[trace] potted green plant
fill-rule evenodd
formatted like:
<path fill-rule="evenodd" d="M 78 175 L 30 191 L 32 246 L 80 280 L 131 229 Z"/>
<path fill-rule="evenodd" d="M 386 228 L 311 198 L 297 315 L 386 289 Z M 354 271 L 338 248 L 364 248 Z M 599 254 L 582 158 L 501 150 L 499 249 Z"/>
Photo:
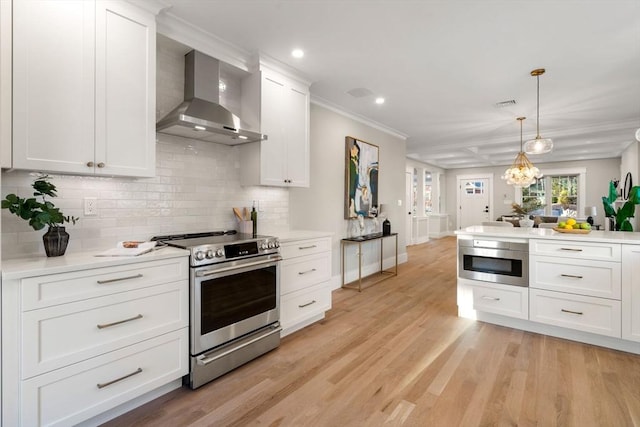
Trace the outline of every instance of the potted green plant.
<path fill-rule="evenodd" d="M 609 195 L 602 197 L 605 215 L 613 223 L 610 229 L 617 231 L 633 231 L 633 227 L 628 218 L 633 218 L 635 214 L 635 205 L 640 204 L 640 186 L 635 186 L 631 188 L 627 201 L 620 207 L 616 209 L 614 205 L 617 199 L 617 193 L 615 181 L 610 181 L 609 188 Z"/>
<path fill-rule="evenodd" d="M 57 197 L 55 185 L 49 182 L 50 177 L 45 175 L 36 179 L 32 185 L 34 192 L 32 198 L 21 198 L 14 194 L 9 194 L 1 202 L 1 208 L 6 210 L 27 221 L 32 228 L 37 231 L 49 226 L 48 230 L 43 236 L 43 241 L 46 253 L 48 257 L 52 257 L 64 255 L 69 241 L 69 235 L 62 224 L 70 222 L 75 224 L 78 218 L 71 216 L 64 216 L 60 209 L 55 207 L 53 203 L 46 199 L 46 197 Z"/>

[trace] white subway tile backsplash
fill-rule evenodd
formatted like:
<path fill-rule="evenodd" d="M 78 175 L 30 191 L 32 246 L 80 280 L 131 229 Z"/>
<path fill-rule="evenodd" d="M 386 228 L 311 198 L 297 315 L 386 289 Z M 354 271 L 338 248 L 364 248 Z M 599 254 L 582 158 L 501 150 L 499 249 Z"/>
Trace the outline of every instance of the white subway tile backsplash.
<path fill-rule="evenodd" d="M 142 240 L 162 234 L 238 228 L 231 207 L 246 207 L 250 209 L 253 200 L 260 200 L 265 211 L 259 213 L 258 232 L 263 233 L 289 229 L 289 198 L 287 189 L 266 187 L 242 187 L 239 182 L 241 161 L 238 148 L 162 135 L 158 135 L 156 177 L 137 179 L 51 175 L 58 190 L 58 197 L 52 200 L 65 214 L 80 217 L 76 225 L 64 224 L 71 237 L 67 252 L 108 249 L 123 240 Z M 5 259 L 44 254 L 41 237 L 46 230 L 34 231 L 26 222 L 2 210 L 2 254 Z M 31 185 L 36 175 L 22 170 L 2 174 L 2 198 L 12 192 L 22 197 L 30 196 L 33 192 Z M 84 216 L 84 197 L 97 197 L 97 216 Z M 197 156 L 185 148 L 190 145 L 197 151 Z"/>

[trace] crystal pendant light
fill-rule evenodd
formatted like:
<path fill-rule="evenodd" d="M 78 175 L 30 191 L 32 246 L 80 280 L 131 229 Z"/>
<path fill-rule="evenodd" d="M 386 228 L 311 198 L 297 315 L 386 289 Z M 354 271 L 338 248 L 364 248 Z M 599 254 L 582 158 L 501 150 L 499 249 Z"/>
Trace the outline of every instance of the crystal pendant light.
<path fill-rule="evenodd" d="M 545 69 L 542 68 L 531 71 L 531 76 L 535 76 L 537 80 L 537 134 L 536 138 L 528 141 L 524 145 L 524 152 L 528 154 L 540 154 L 549 153 L 553 148 L 553 141 L 548 138 L 543 138 L 540 136 L 539 125 L 539 92 L 540 94 L 539 85 L 539 76 L 545 73 Z"/>
<path fill-rule="evenodd" d="M 520 139 L 520 151 L 514 161 L 510 168 L 505 171 L 501 178 L 507 181 L 507 184 L 512 185 L 515 187 L 527 187 L 534 183 L 536 179 L 542 177 L 540 170 L 532 164 L 523 151 L 522 123 L 525 117 L 518 117 L 517 119 L 520 123 L 521 132 Z"/>

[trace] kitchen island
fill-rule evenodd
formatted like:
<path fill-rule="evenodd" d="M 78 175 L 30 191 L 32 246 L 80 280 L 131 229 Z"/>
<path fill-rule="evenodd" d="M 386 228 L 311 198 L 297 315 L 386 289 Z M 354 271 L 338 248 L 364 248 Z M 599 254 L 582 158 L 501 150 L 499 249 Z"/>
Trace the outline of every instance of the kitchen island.
<path fill-rule="evenodd" d="M 456 232 L 458 239 L 458 261 L 457 299 L 459 316 L 543 334 L 640 354 L 640 232 L 591 231 L 587 234 L 562 233 L 550 229 L 473 226 Z M 473 261 L 482 268 L 482 264 L 496 265 L 501 264 L 510 267 L 500 274 L 469 274 Z M 510 259 L 510 251 L 491 247 L 508 248 L 516 245 L 528 247 L 528 252 L 519 252 Z M 520 276 L 519 286 L 513 285 L 512 276 Z M 478 246 L 476 252 L 466 249 Z M 493 267 L 484 267 L 490 273 Z"/>

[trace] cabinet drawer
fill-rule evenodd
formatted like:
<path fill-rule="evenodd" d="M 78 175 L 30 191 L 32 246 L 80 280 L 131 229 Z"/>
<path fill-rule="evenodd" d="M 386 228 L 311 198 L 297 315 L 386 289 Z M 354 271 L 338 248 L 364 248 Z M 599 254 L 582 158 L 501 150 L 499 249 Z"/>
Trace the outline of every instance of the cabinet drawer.
<path fill-rule="evenodd" d="M 282 297 L 281 304 L 281 322 L 283 329 L 289 328 L 293 325 L 313 316 L 323 313 L 331 308 L 331 290 L 328 282 L 308 288 L 304 290 L 292 293 Z"/>
<path fill-rule="evenodd" d="M 329 251 L 331 248 L 331 239 L 327 237 L 328 238 L 310 239 L 282 243 L 280 250 L 283 258 L 286 259 Z"/>
<path fill-rule="evenodd" d="M 528 319 L 528 288 L 508 285 L 488 284 L 484 285 L 472 285 L 473 299 L 473 309 L 479 311 L 493 313 L 523 319 Z"/>
<path fill-rule="evenodd" d="M 286 259 L 282 261 L 281 295 L 282 295 L 308 287 L 330 279 L 330 264 L 331 260 L 329 251 L 324 253 L 291 259 Z"/>
<path fill-rule="evenodd" d="M 21 382 L 21 425 L 27 426 L 46 425 L 65 426 L 74 425 L 181 377 L 188 373 L 188 330 L 185 328 L 79 363 Z"/>
<path fill-rule="evenodd" d="M 621 262 L 621 245 L 609 243 L 597 243 L 573 241 L 569 240 L 565 241 L 531 239 L 529 245 L 530 254 L 545 255 L 556 257 L 584 259 Z"/>
<path fill-rule="evenodd" d="M 188 285 L 186 280 L 179 282 L 126 292 L 94 299 L 36 310 L 23 313 L 22 322 L 23 339 L 22 344 L 22 353 L 23 357 L 22 374 L 23 379 L 78 362 L 152 337 L 188 326 Z"/>
<path fill-rule="evenodd" d="M 538 256 L 531 256 L 530 273 L 530 287 L 544 289 L 620 300 L 621 293 L 621 263 L 575 259 L 569 260 L 565 258 Z"/>
<path fill-rule="evenodd" d="M 169 282 L 184 280 L 189 277 L 187 257 L 177 258 L 100 268 L 28 278 L 22 280 L 22 307 L 23 311 L 92 298 Z"/>
<path fill-rule="evenodd" d="M 621 334 L 621 306 L 620 301 L 541 290 L 530 289 L 530 320 L 542 323 L 620 338 Z"/>

